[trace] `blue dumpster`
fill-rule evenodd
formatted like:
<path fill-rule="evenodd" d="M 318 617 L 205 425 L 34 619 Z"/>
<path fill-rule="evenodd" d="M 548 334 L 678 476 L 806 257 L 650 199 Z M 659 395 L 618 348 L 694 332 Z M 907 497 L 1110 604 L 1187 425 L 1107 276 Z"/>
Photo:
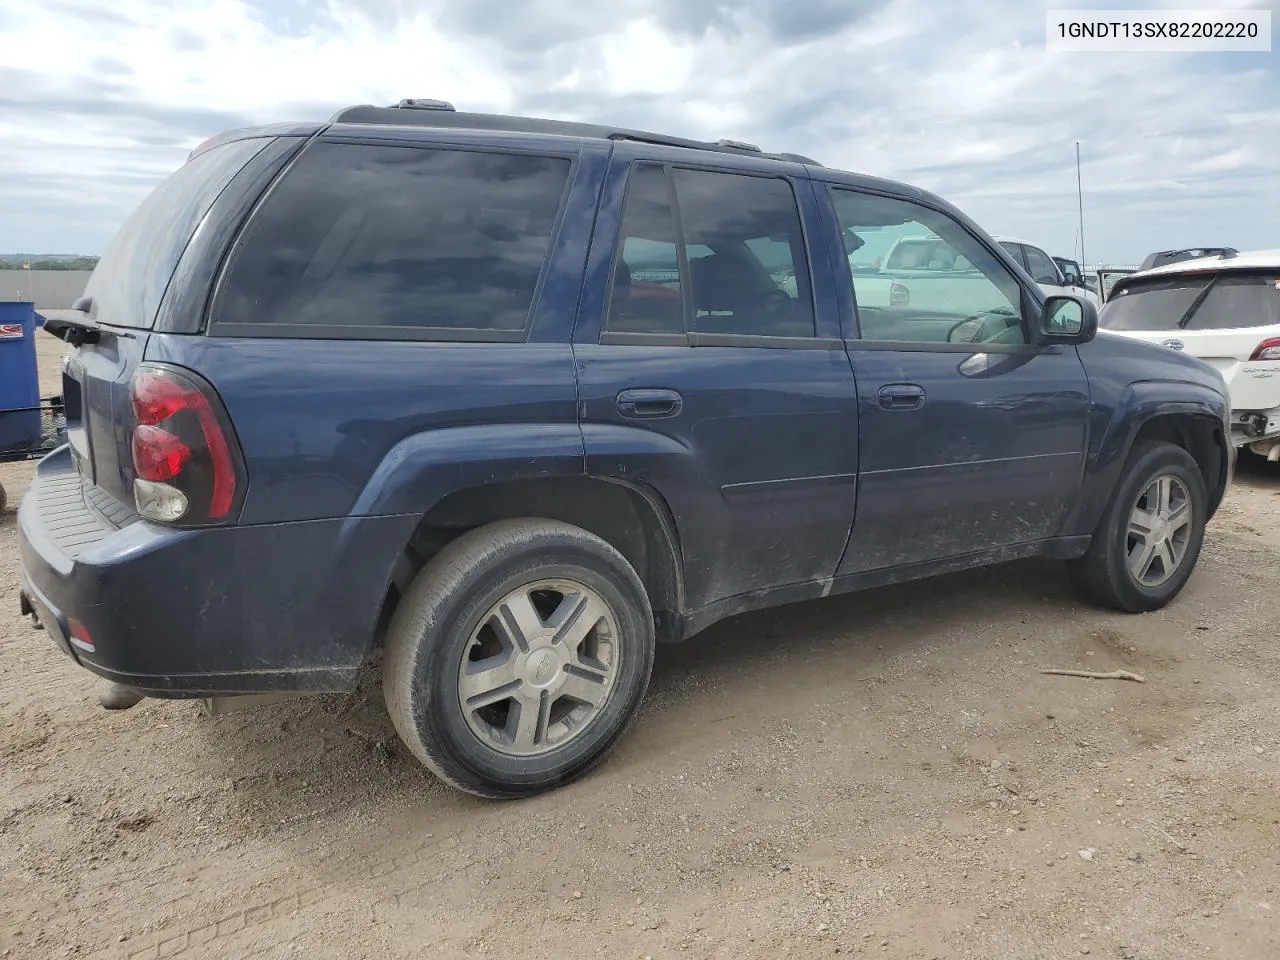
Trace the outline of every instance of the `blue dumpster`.
<path fill-rule="evenodd" d="M 33 305 L 29 302 L 0 302 L 0 455 L 6 451 L 39 444 L 41 440 L 40 392 L 35 344 L 36 326 Z"/>

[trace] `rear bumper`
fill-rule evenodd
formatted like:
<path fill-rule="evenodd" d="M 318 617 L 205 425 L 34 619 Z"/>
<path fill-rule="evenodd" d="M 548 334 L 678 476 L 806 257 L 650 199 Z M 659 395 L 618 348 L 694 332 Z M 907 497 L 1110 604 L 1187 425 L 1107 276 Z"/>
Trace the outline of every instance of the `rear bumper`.
<path fill-rule="evenodd" d="M 43 460 L 19 511 L 22 606 L 33 611 L 62 651 L 95 674 L 159 697 L 188 697 L 280 691 L 349 690 L 367 656 L 393 565 L 414 527 L 414 517 L 371 517 L 179 531 L 137 519 L 119 510 L 109 517 L 84 490 L 64 447 Z"/>

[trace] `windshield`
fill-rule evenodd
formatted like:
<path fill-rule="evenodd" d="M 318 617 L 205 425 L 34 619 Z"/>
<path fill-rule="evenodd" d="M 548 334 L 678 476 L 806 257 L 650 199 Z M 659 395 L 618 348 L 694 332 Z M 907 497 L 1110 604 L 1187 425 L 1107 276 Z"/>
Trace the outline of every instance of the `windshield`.
<path fill-rule="evenodd" d="M 230 142 L 212 149 L 187 162 L 160 185 L 141 204 L 108 245 L 86 287 L 85 295 L 93 298 L 93 316 L 101 322 L 120 326 L 152 328 L 162 299 L 187 244 L 219 194 L 246 163 L 270 141 L 268 137 Z"/>
<path fill-rule="evenodd" d="M 1117 290 L 1102 308 L 1099 320 L 1100 326 L 1107 329 L 1137 331 L 1240 329 L 1280 323 L 1280 271 L 1266 274 L 1236 274 L 1171 277 L 1134 283 Z"/>

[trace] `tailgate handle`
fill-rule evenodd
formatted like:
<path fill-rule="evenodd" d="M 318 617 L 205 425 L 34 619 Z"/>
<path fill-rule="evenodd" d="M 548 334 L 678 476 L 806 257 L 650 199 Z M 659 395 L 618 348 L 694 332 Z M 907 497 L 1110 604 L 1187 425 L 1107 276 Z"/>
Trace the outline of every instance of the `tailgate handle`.
<path fill-rule="evenodd" d="M 667 389 L 631 389 L 620 392 L 617 397 L 617 408 L 622 415 L 629 418 L 650 419 L 673 417 L 682 410 L 682 398 L 676 391 Z"/>

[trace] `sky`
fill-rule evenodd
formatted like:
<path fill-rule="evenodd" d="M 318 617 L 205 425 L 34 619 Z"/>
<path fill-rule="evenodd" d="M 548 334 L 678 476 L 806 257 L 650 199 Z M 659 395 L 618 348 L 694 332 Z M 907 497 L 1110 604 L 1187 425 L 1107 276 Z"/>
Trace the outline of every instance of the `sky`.
<path fill-rule="evenodd" d="M 1280 51 L 1269 53 L 1046 53 L 1045 8 L 1248 7 L 1277 10 L 1280 0 L 1038 3 L 1026 0 L 432 0 L 0 0 L 0 252 L 97 254 L 134 207 L 206 137 L 230 128 L 283 120 L 324 120 L 342 106 L 423 97 L 451 100 L 459 109 L 594 121 L 701 139 L 735 138 L 816 158 L 826 165 L 901 180 L 934 191 L 970 214 L 989 232 L 1030 240 L 1063 257 L 1079 252 L 1075 143 L 1082 155 L 1085 257 L 1089 262 L 1134 263 L 1153 250 L 1185 246 L 1280 247 Z"/>

